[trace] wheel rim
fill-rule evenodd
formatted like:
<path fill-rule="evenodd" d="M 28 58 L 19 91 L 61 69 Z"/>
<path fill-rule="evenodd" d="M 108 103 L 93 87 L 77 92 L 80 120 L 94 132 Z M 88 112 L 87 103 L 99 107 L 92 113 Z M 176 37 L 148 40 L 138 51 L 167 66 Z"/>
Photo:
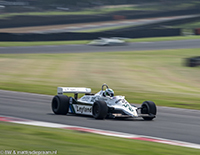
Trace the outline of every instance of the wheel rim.
<path fill-rule="evenodd" d="M 143 105 L 142 110 L 142 112 L 140 113 L 144 114 L 148 114 L 148 109 L 146 105 Z"/>
<path fill-rule="evenodd" d="M 93 111 L 95 116 L 98 115 L 99 111 L 99 107 L 100 106 L 96 105 L 95 104 L 94 109 Z"/>

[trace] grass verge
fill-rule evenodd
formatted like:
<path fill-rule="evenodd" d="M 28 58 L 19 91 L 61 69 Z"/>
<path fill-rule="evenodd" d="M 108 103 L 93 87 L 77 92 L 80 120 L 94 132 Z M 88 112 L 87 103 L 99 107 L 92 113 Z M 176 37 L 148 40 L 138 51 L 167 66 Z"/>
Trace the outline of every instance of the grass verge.
<path fill-rule="evenodd" d="M 96 8 L 84 9 L 80 11 L 51 11 L 35 12 L 13 13 L 2 14 L 0 15 L 0 19 L 3 18 L 8 18 L 10 17 L 27 15 L 32 16 L 51 16 L 68 15 L 90 15 L 105 14 L 114 12 L 118 11 L 133 10 L 140 10 L 140 8 L 136 8 L 136 7 L 131 5 L 129 6 L 124 6 L 122 5 L 121 7 L 109 8 Z M 148 10 L 148 8 L 145 9 Z"/>
<path fill-rule="evenodd" d="M 86 44 L 90 41 L 88 40 L 85 40 L 81 41 L 46 41 L 38 42 L 40 41 L 36 42 L 0 42 L 0 47 L 5 47 L 22 46 L 35 46 L 52 45 L 59 45 L 76 44 Z M 190 36 L 183 36 L 167 37 L 159 37 L 147 38 L 131 39 L 127 39 L 127 42 L 151 42 L 164 41 L 168 41 L 183 40 L 200 39 L 200 36 L 196 36 L 192 35 Z"/>
<path fill-rule="evenodd" d="M 195 109 L 200 109 L 200 105 L 199 102 L 200 98 L 199 94 L 200 90 L 200 76 L 199 67 L 190 68 L 184 65 L 185 58 L 193 56 L 199 55 L 199 49 L 184 49 L 179 50 L 169 50 L 122 52 L 108 52 L 88 53 L 54 54 L 0 54 L 0 68 L 1 72 L 0 77 L 0 89 L 19 91 L 55 95 L 57 86 L 87 87 L 91 88 L 94 93 L 100 90 L 103 83 L 107 83 L 115 91 L 115 95 L 124 95 L 129 102 L 141 104 L 145 100 L 150 100 L 155 101 L 157 105 Z"/>
<path fill-rule="evenodd" d="M 85 40 L 81 41 L 42 41 L 26 42 L 0 42 L 0 47 L 6 47 L 21 46 L 36 46 L 51 45 L 61 45 L 76 44 L 85 44 L 89 42 L 88 40 Z"/>
<path fill-rule="evenodd" d="M 132 10 L 145 11 L 167 10 L 169 11 L 170 6 L 173 10 L 176 9 L 188 9 L 195 6 L 199 5 L 199 2 L 192 2 L 180 3 L 175 2 L 173 3 L 171 2 L 166 5 L 163 5 L 163 3 L 158 3 L 133 5 L 117 5 L 98 7 L 84 9 L 80 11 L 70 11 L 72 10 L 66 11 L 57 11 L 59 10 L 53 11 L 49 11 L 35 12 L 31 12 L 13 13 L 0 14 L 0 19 L 3 18 L 7 18 L 17 16 L 29 15 L 30 16 L 43 16 L 62 15 L 86 15 L 103 14 L 112 13 L 120 11 Z"/>
<path fill-rule="evenodd" d="M 186 155 L 196 155 L 200 153 L 200 150 L 162 144 L 150 142 L 140 141 L 120 138 L 112 137 L 107 137 L 99 135 L 87 133 L 83 133 L 62 129 L 47 128 L 22 125 L 14 124 L 10 123 L 0 122 L 0 149 L 3 154 L 7 150 L 15 151 L 17 154 L 17 151 L 23 153 L 23 151 L 50 151 L 55 154 L 62 155 L 67 155 L 65 154 L 74 155 L 93 155 L 94 153 L 98 155 L 104 154 L 105 155 L 147 155 L 145 154 L 152 155 L 175 155 L 179 154 Z"/>

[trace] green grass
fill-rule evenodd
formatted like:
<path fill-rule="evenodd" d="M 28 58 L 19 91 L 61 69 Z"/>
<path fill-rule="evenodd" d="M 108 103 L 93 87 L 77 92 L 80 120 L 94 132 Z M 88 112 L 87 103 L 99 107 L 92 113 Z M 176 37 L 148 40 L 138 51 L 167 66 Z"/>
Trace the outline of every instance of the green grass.
<path fill-rule="evenodd" d="M 38 12 L 33 12 L 17 13 L 12 13 L 2 14 L 0 15 L 0 19 L 3 18 L 8 18 L 18 16 L 28 15 L 29 16 L 52 16 L 67 15 L 84 15 L 97 14 L 101 12 L 96 12 L 91 10 L 87 10 L 85 11 L 71 12 L 55 11 Z"/>
<path fill-rule="evenodd" d="M 10 13 L 2 14 L 0 15 L 0 19 L 3 18 L 10 18 L 10 17 L 27 15 L 32 16 L 51 16 L 68 15 L 87 15 L 104 14 L 111 13 L 113 12 L 127 10 L 137 10 L 139 9 L 133 6 L 121 6 L 123 7 L 107 8 L 97 8 L 85 9 L 81 11 L 50 11 L 36 12 L 32 12 L 16 13 Z"/>
<path fill-rule="evenodd" d="M 191 29 L 200 28 L 200 22 L 198 21 L 190 23 L 179 25 L 173 27 L 177 28 L 188 29 Z"/>
<path fill-rule="evenodd" d="M 52 11 L 34 12 L 15 13 L 10 13 L 2 14 L 0 15 L 0 19 L 3 18 L 10 18 L 10 17 L 27 15 L 32 16 L 47 16 L 66 15 L 88 15 L 101 14 L 105 14 L 120 11 L 130 10 L 147 11 L 154 11 L 159 10 L 164 11 L 162 10 L 180 9 L 184 9 L 189 8 L 194 6 L 199 5 L 199 2 L 181 3 L 181 5 L 178 1 L 178 3 L 174 2 L 176 3 L 156 4 L 146 5 L 128 5 L 126 6 L 122 5 L 120 6 L 118 5 L 110 7 L 102 7 L 96 8 L 98 7 L 88 9 L 84 9 L 80 11 Z"/>
<path fill-rule="evenodd" d="M 20 125 L 9 123 L 0 122 L 0 151 L 10 150 L 15 151 L 31 151 L 57 151 L 57 155 L 94 155 L 92 154 L 100 155 L 104 154 L 105 155 L 158 155 L 179 155 L 177 154 L 186 155 L 196 155 L 200 154 L 200 150 L 162 144 L 135 140 L 98 135 L 94 134 L 84 133 L 62 129 L 58 129 L 41 127 L 28 126 L 24 125 Z"/>
<path fill-rule="evenodd" d="M 2 14 L 0 15 L 0 19 L 3 18 L 8 18 L 10 17 L 27 15 L 32 16 L 51 16 L 68 15 L 87 15 L 104 14 L 111 13 L 119 11 L 136 10 L 140 11 L 139 10 L 143 11 L 146 10 L 146 11 L 150 10 L 158 10 L 160 7 L 160 5 L 152 6 L 145 6 L 143 7 L 135 5 L 120 5 L 122 6 L 117 5 L 116 6 L 108 7 L 100 7 L 90 8 L 84 9 L 80 11 L 52 11 L 34 12 L 30 12 L 14 13 L 10 13 Z"/>
<path fill-rule="evenodd" d="M 184 65 L 184 59 L 188 57 L 199 55 L 199 49 L 181 49 L 179 50 L 169 50 L 120 52 L 110 52 L 63 54 L 0 54 L 0 68 L 1 72 L 0 77 L 0 89 L 19 91 L 55 95 L 58 86 L 89 87 L 95 92 L 100 91 L 102 83 L 107 83 L 110 87 L 114 89 L 116 95 L 123 95 L 132 103 L 136 103 L 140 104 L 145 100 L 154 100 L 157 105 L 195 109 L 200 109 L 200 94 L 200 67 L 189 68 Z"/>
<path fill-rule="evenodd" d="M 88 40 L 85 40 L 81 41 L 43 41 L 39 42 L 41 41 L 27 42 L 0 42 L 0 47 L 5 47 L 20 46 L 35 46 L 50 45 L 60 45 L 75 44 L 85 44 L 89 42 Z"/>
<path fill-rule="evenodd" d="M 46 41 L 38 42 L 40 41 L 36 42 L 0 42 L 0 47 L 4 47 L 21 46 L 34 46 L 51 45 L 58 45 L 75 44 L 86 44 L 90 42 L 90 40 L 85 40 L 81 41 Z M 200 36 L 196 36 L 192 35 L 190 36 L 183 36 L 167 37 L 161 37 L 145 38 L 141 38 L 137 39 L 139 38 L 133 39 L 127 39 L 128 42 L 149 42 L 166 41 L 183 40 L 200 39 Z"/>
<path fill-rule="evenodd" d="M 194 35 L 195 34 L 194 30 L 197 28 L 200 28 L 200 21 L 197 21 L 189 23 L 173 26 L 171 27 L 176 28 L 180 28 L 182 32 L 183 35 Z"/>

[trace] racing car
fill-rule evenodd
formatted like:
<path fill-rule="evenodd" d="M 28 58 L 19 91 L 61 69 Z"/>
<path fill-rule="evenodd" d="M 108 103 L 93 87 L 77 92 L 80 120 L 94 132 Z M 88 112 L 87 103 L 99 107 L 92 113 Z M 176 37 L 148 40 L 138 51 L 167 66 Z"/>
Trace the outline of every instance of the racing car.
<path fill-rule="evenodd" d="M 125 45 L 128 43 L 123 39 L 127 39 L 126 38 L 114 37 L 110 38 L 102 38 L 96 39 L 88 43 L 88 45 L 104 46 L 108 46 L 111 45 L 109 46 L 116 45 Z"/>
<path fill-rule="evenodd" d="M 60 115 L 73 114 L 93 116 L 96 119 L 114 118 L 121 117 L 129 117 L 136 118 L 141 117 L 145 120 L 152 120 L 156 117 L 157 109 L 155 103 L 151 101 L 144 101 L 140 107 L 136 107 L 136 106 L 129 103 L 125 98 L 125 96 L 115 96 L 113 90 L 109 88 L 107 84 L 103 84 L 100 91 L 95 94 L 91 94 L 91 88 L 75 87 L 58 87 L 57 90 L 57 95 L 53 97 L 51 105 L 52 109 L 52 111 L 56 114 Z M 74 93 L 74 97 L 69 97 L 63 94 L 65 93 Z M 86 94 L 84 95 L 80 98 L 78 98 L 78 93 L 82 93 Z"/>

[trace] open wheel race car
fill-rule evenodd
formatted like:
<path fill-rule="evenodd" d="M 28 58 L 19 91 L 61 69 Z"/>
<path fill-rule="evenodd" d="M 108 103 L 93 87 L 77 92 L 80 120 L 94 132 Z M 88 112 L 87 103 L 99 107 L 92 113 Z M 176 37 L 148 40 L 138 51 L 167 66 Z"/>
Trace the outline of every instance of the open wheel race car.
<path fill-rule="evenodd" d="M 113 37 L 111 38 L 102 38 L 96 39 L 88 43 L 88 45 L 102 46 L 106 46 L 119 45 L 127 45 L 127 42 L 125 40 L 126 38 L 117 37 Z"/>
<path fill-rule="evenodd" d="M 91 94 L 91 89 L 89 88 L 67 87 L 58 87 L 57 90 L 57 94 L 59 95 L 54 96 L 52 100 L 52 111 L 56 114 L 65 115 L 68 113 L 75 114 L 79 114 L 92 116 L 96 119 L 114 118 L 119 117 L 132 117 L 134 118 L 141 117 L 145 120 L 151 120 L 155 118 L 156 116 L 157 109 L 155 103 L 151 101 L 144 101 L 141 106 L 142 107 L 137 107 L 131 104 L 127 101 L 126 101 L 124 96 L 114 96 L 114 91 L 107 86 L 109 85 L 104 84 L 103 83 L 102 88 L 99 92 L 95 94 Z M 64 93 L 74 93 L 74 97 L 69 97 L 65 95 L 62 94 Z M 78 94 L 80 93 L 84 93 L 86 94 L 79 99 L 78 98 Z M 106 87 L 106 89 L 103 88 Z"/>

